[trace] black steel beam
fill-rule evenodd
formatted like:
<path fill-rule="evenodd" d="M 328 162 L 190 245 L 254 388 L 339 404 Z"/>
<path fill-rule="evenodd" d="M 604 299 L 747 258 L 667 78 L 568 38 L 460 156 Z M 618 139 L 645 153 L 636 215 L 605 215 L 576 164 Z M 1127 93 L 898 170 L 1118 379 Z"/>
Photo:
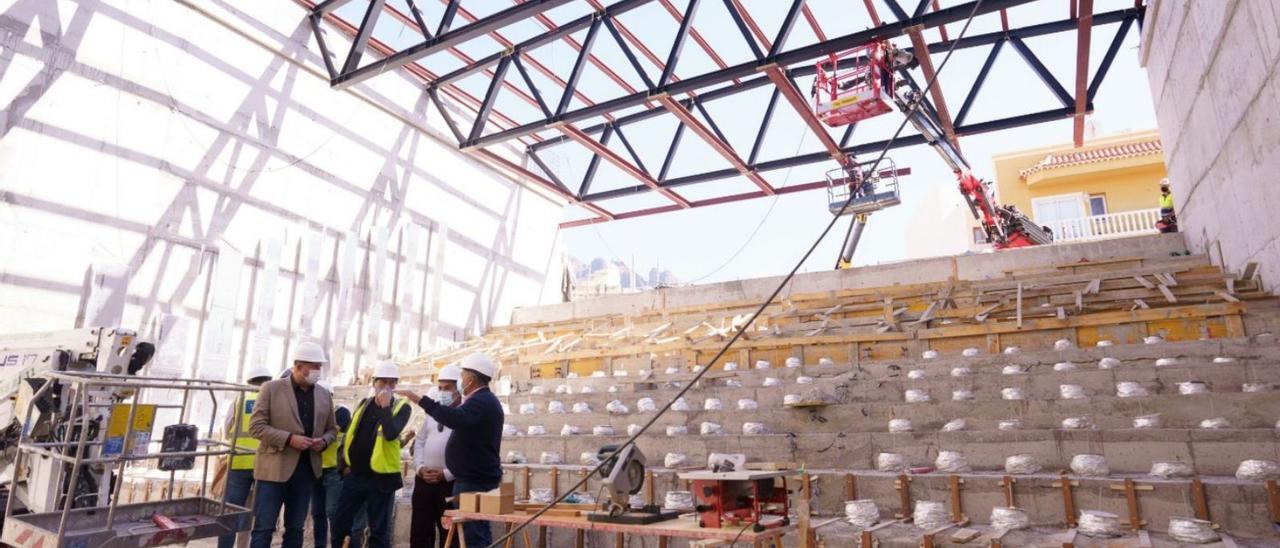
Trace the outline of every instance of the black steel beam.
<path fill-rule="evenodd" d="M 528 0 L 523 3 L 515 5 L 490 16 L 478 20 L 460 28 L 441 33 L 432 38 L 350 72 L 341 74 L 331 81 L 331 86 L 340 89 L 362 82 L 375 75 L 391 71 L 428 56 L 458 45 L 469 40 L 531 17 L 546 10 L 565 4 L 571 0 Z"/>
<path fill-rule="evenodd" d="M 750 61 L 671 83 L 660 83 L 657 88 L 644 90 L 568 112 L 554 118 L 528 123 L 464 143 L 463 149 L 472 149 L 502 142 L 533 133 L 557 123 L 572 123 L 644 103 L 648 98 L 660 94 L 676 95 L 697 91 L 705 87 L 753 75 L 766 65 L 773 64 L 787 66 L 810 61 L 823 55 L 844 50 L 878 39 L 886 39 L 902 34 L 906 28 L 918 25 L 927 28 L 965 20 L 971 14 L 980 15 L 1023 4 L 1033 0 L 986 0 L 979 3 L 966 3 L 935 11 L 917 18 L 892 23 L 801 47 L 756 61 Z M 668 64 L 667 72 L 673 67 Z"/>
<path fill-rule="evenodd" d="M 597 17 L 607 20 L 645 4 L 653 0 L 623 0 L 615 4 L 611 5 L 601 12 L 588 14 L 561 25 L 554 29 L 537 35 L 501 51 L 471 62 L 460 68 L 442 75 L 430 84 L 435 87 L 444 86 L 495 65 L 503 58 L 521 52 L 525 52 L 553 42 L 578 31 L 589 27 Z"/>
<path fill-rule="evenodd" d="M 756 59 L 760 59 L 764 57 L 764 53 L 760 48 L 745 21 L 732 0 L 722 0 L 725 6 L 739 31 L 747 43 Z"/>
<path fill-rule="evenodd" d="M 561 98 L 555 111 L 556 116 L 563 115 L 567 110 L 571 102 L 579 80 L 587 62 L 602 20 L 596 17 L 591 23 L 586 36 L 580 48 L 579 54 L 563 91 Z"/>
<path fill-rule="evenodd" d="M 443 34 L 449 31 L 456 16 L 461 0 L 449 0 L 440 22 L 438 26 L 436 34 L 439 35 Z"/>
<path fill-rule="evenodd" d="M 384 0 L 370 0 L 369 4 L 359 26 L 356 34 L 352 41 L 351 48 L 342 68 L 341 73 L 349 73 L 357 68 L 369 39 L 372 35 L 377 21 L 383 10 Z"/>
<path fill-rule="evenodd" d="M 352 0 L 325 0 L 319 3 L 312 9 L 312 14 L 316 14 L 323 15 L 337 9 L 351 1 Z"/>
<path fill-rule="evenodd" d="M 486 93 L 469 134 L 469 139 L 475 139 L 481 135 L 491 113 L 497 96 L 505 79 L 505 75 L 510 65 L 510 58 L 504 58 L 497 68 Z"/>
<path fill-rule="evenodd" d="M 1072 117 L 1075 111 L 1073 107 L 1049 110 L 956 127 L 956 135 L 967 136 L 1058 120 Z M 822 151 L 748 165 L 754 171 L 765 172 L 830 161 L 830 153 Z M 665 180 L 660 184 L 664 188 L 674 188 L 728 178 L 741 175 L 736 169 L 723 169 Z M 586 201 L 596 201 L 619 198 L 651 191 L 649 187 L 641 185 L 599 192 L 581 197 Z M 843 148 L 843 152 L 856 155 L 881 152 L 888 143 L 887 139 Z M 901 136 L 891 144 L 890 150 L 927 143 L 924 136 L 917 134 Z"/>
<path fill-rule="evenodd" d="M 1087 97 L 1089 102 L 1092 102 L 1115 57 L 1119 50 L 1123 41 L 1135 18 L 1136 17 L 1128 17 L 1122 21 L 1119 28 L 1098 68 L 1095 73 L 1094 77 L 1088 88 Z"/>
<path fill-rule="evenodd" d="M 544 115 L 549 117 L 553 115 L 537 87 L 531 78 L 524 66 L 519 52 L 510 56 L 512 62 L 538 104 Z"/>
<path fill-rule="evenodd" d="M 644 83 L 646 87 L 653 87 L 654 85 L 651 79 L 637 57 L 623 38 L 613 21 L 612 16 L 603 16 L 604 24 L 627 59 Z"/>
<path fill-rule="evenodd" d="M 440 112 L 450 130 L 453 134 L 458 143 L 462 143 L 464 138 L 457 124 L 448 110 L 440 99 L 437 90 L 430 88 L 426 88 L 430 98 Z"/>
<path fill-rule="evenodd" d="M 416 24 L 425 38 L 431 38 L 433 35 L 428 28 L 423 18 L 420 10 L 416 5 L 415 0 L 406 0 L 407 5 Z"/>
<path fill-rule="evenodd" d="M 724 133 L 720 129 L 703 105 L 701 101 L 693 101 L 693 105 L 697 111 L 701 114 L 711 129 L 719 139 L 723 143 L 728 147 L 730 142 Z"/>
<path fill-rule="evenodd" d="M 703 102 L 707 102 L 734 95 L 740 92 L 772 84 L 766 75 L 748 80 L 744 80 L 740 85 L 726 85 L 708 92 L 698 94 L 698 98 Z M 626 125 L 670 113 L 666 109 L 645 109 L 632 114 L 618 117 L 613 121 L 617 125 Z M 540 149 L 572 140 L 568 136 L 559 135 L 531 145 Z M 595 135 L 602 132 L 606 123 L 601 123 L 582 129 L 584 133 Z M 683 105 L 689 107 L 690 100 L 679 100 Z"/>
<path fill-rule="evenodd" d="M 793 0 L 792 4 L 785 17 L 774 40 L 768 56 L 775 56 L 780 53 L 802 10 L 805 0 Z"/>
<path fill-rule="evenodd" d="M 1066 106 L 1074 106 L 1074 100 L 1070 94 L 1019 37 L 1010 37 L 1010 42 L 1050 91 Z"/>
<path fill-rule="evenodd" d="M 954 120 L 954 125 L 962 125 L 979 92 L 982 88 L 992 68 L 1005 41 L 1002 39 L 996 42 L 992 47 L 972 86 Z"/>
<path fill-rule="evenodd" d="M 665 86 L 669 81 L 672 75 L 678 62 L 699 4 L 699 0 L 690 0 L 682 19 L 662 73 L 658 83 L 659 87 Z"/>
<path fill-rule="evenodd" d="M 614 125 L 613 128 L 613 132 L 619 139 L 635 163 L 637 167 L 647 174 L 652 175 L 622 131 L 621 127 Z"/>
<path fill-rule="evenodd" d="M 775 87 L 772 93 L 760 125 L 747 161 L 747 165 L 755 164 L 772 119 L 777 104 L 781 94 L 781 90 Z"/>
<path fill-rule="evenodd" d="M 848 147 L 848 143 L 857 125 L 856 121 L 855 123 L 848 124 L 848 125 L 838 145 L 842 148 Z"/>
<path fill-rule="evenodd" d="M 884 1 L 896 18 L 900 21 L 908 19 L 910 17 L 907 13 L 896 0 L 884 0 Z"/>
<path fill-rule="evenodd" d="M 994 32 L 989 34 L 969 36 L 960 39 L 956 45 L 956 49 L 961 49 L 984 46 L 1006 41 L 1007 37 L 1014 36 L 1025 38 L 1078 30 L 1075 18 L 1026 27 Z M 708 101 L 734 95 L 740 92 L 771 83 L 768 79 L 762 77 L 743 81 L 741 85 L 727 85 L 705 92 L 698 92 L 699 100 Z M 1119 22 L 1135 16 L 1137 10 L 1131 8 L 1094 15 L 1094 27 Z M 664 109 L 645 109 L 633 114 L 619 117 L 614 122 L 620 126 L 667 114 Z M 538 150 L 571 140 L 567 136 L 558 135 L 533 144 L 529 147 Z M 815 69 L 811 63 L 786 70 L 787 75 L 793 78 L 813 74 Z M 944 53 L 952 40 L 928 45 L 931 53 Z M 586 134 L 595 135 L 603 131 L 604 122 L 582 129 Z"/>
<path fill-rule="evenodd" d="M 327 46 L 320 23 L 322 15 L 318 13 L 308 16 L 308 17 L 322 57 L 327 73 L 332 80 L 338 74 L 334 65 L 331 52 Z"/>
<path fill-rule="evenodd" d="M 598 169 L 601 158 L 600 154 L 594 154 L 589 162 L 589 164 L 579 188 L 577 196 L 582 197 L 588 192 Z M 613 125 L 607 126 L 599 141 L 602 146 L 607 146 L 613 133 Z"/>
<path fill-rule="evenodd" d="M 923 14 L 927 10 L 930 0 L 919 0 L 913 14 L 914 17 L 917 17 Z"/>
<path fill-rule="evenodd" d="M 529 157 L 548 177 L 552 182 L 563 189 L 567 195 L 572 193 L 559 177 L 544 162 L 536 152 L 530 151 L 529 153 Z"/>
<path fill-rule="evenodd" d="M 670 145 L 659 172 L 657 180 L 662 181 L 666 179 L 668 173 L 682 137 L 686 126 L 681 122 L 677 127 L 671 141 Z M 645 185 L 640 188 L 650 188 Z"/>

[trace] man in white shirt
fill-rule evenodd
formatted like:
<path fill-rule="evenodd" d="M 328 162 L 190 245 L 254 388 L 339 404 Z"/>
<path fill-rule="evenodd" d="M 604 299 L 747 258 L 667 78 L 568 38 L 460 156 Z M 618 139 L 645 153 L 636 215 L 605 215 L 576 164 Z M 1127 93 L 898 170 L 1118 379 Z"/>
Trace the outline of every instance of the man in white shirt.
<path fill-rule="evenodd" d="M 446 499 L 452 494 L 454 477 L 445 464 L 445 449 L 452 431 L 442 425 L 428 415 L 414 438 L 413 452 L 415 469 L 415 484 L 412 499 L 412 512 L 410 546 L 435 548 L 437 535 L 443 544 L 446 532 L 441 525 L 441 519 L 447 507 Z M 461 371 L 457 365 L 451 363 L 443 368 L 437 376 L 437 394 L 432 398 L 444 405 L 455 407 L 462 402 L 457 386 Z"/>

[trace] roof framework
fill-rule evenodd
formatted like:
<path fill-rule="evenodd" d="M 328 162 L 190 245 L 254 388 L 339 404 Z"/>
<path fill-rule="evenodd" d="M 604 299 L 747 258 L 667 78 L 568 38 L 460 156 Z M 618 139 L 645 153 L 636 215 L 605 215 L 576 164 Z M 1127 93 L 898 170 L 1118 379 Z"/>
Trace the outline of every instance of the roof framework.
<path fill-rule="evenodd" d="M 1009 11 L 1034 0 L 957 0 L 944 7 L 938 0 L 864 0 L 857 9 L 866 29 L 826 28 L 806 0 L 778 0 L 787 9 L 770 24 L 763 24 L 742 0 L 516 0 L 473 0 L 466 3 L 486 13 L 473 13 L 456 0 L 294 0 L 310 10 L 310 22 L 334 88 L 351 86 L 392 70 L 404 70 L 421 83 L 456 138 L 460 149 L 550 190 L 587 211 L 587 216 L 563 223 L 568 227 L 823 188 L 825 181 L 775 186 L 764 175 L 772 171 L 820 163 L 845 162 L 848 156 L 878 151 L 889 145 L 889 134 L 852 136 L 856 127 L 826 128 L 813 114 L 802 84 L 812 78 L 816 59 L 876 40 L 891 39 L 916 55 L 913 65 L 899 74 L 918 90 L 914 73 L 933 78 L 933 56 L 953 47 L 987 52 L 975 79 L 941 76 L 923 106 L 936 116 L 950 139 L 1062 119 L 1073 119 L 1073 142 L 1082 145 L 1085 117 L 1129 30 L 1143 18 L 1141 0 L 1131 7 L 1095 12 L 1093 0 L 1071 0 L 1060 19 L 1019 24 Z M 1004 105 L 1000 117 L 973 123 L 968 117 L 998 58 L 1010 51 L 1035 74 L 1057 104 L 1052 108 L 1027 111 L 1016 104 Z M 786 109 L 795 114 L 821 146 L 818 152 L 769 154 L 766 136 L 776 115 Z M 712 115 L 715 105 L 731 101 L 763 114 L 749 148 L 735 146 Z M 1075 76 L 1064 84 L 1027 43 L 1028 39 L 1063 33 L 1075 34 L 1074 67 L 1059 69 Z M 648 164 L 627 132 L 662 119 L 675 127 L 660 163 L 650 156 Z M 725 167 L 676 176 L 671 173 L 674 158 L 695 139 Z M 590 156 L 578 181 L 545 157 L 560 148 L 577 146 Z M 1089 73 L 1090 43 L 1095 26 L 1119 24 L 1093 75 Z M 999 19 L 999 28 L 958 38 L 949 35 L 973 13 L 977 21 Z M 602 160 L 631 181 L 601 189 L 596 179 Z M 528 160 L 521 166 L 485 148 L 511 143 L 524 148 Z M 749 182 L 751 190 L 716 184 L 696 199 L 683 195 L 697 185 L 734 178 Z M 350 37 L 348 51 L 335 51 L 326 41 L 321 25 L 329 25 Z M 624 197 L 660 197 L 661 204 L 618 211 L 613 205 Z M 696 26 L 716 24 L 706 13 L 716 8 L 734 27 L 707 36 Z M 663 12 L 675 30 L 657 42 L 647 27 Z M 921 135 L 904 135 L 890 144 L 894 148 L 925 143 Z M 809 36 L 803 42 L 795 37 L 801 24 Z M 594 82 L 589 87 L 583 76 L 592 71 Z M 560 55 L 568 47 L 572 62 Z"/>

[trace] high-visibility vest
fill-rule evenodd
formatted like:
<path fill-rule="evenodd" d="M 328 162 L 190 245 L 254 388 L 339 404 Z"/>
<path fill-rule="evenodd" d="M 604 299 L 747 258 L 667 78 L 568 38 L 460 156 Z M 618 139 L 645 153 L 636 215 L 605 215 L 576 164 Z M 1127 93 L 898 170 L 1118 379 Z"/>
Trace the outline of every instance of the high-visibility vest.
<path fill-rule="evenodd" d="M 1173 201 L 1172 194 L 1162 194 L 1160 198 L 1160 209 L 1173 209 Z"/>
<path fill-rule="evenodd" d="M 339 432 L 334 443 L 326 447 L 322 453 L 322 468 L 325 469 L 336 468 L 337 464 L 337 460 L 338 450 L 342 443 L 345 436 L 345 432 Z"/>
<path fill-rule="evenodd" d="M 373 448 L 370 465 L 371 470 L 377 473 L 401 473 L 400 460 L 401 445 L 399 438 L 392 440 L 386 440 L 383 435 L 381 425 L 378 425 Z M 343 440 L 343 456 L 349 467 L 351 460 L 349 452 L 351 441 L 354 437 L 354 433 L 360 422 L 363 413 L 371 398 L 362 402 L 356 409 Z M 391 408 L 392 417 L 396 415 L 407 404 L 407 400 L 398 398 L 393 401 Z"/>
<path fill-rule="evenodd" d="M 244 395 L 243 405 L 238 411 L 240 424 L 239 435 L 234 440 L 234 445 L 241 451 L 248 451 L 247 455 L 237 455 L 232 458 L 231 465 L 231 470 L 253 470 L 255 462 L 255 456 L 260 441 L 249 434 L 250 421 L 258 395 L 256 392 L 249 392 Z"/>

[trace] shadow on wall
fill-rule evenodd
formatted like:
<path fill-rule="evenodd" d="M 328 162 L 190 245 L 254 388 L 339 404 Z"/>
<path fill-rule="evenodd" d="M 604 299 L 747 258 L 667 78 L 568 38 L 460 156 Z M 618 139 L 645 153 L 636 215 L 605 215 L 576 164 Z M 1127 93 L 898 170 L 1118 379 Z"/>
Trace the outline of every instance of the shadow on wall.
<path fill-rule="evenodd" d="M 142 239 L 129 256 L 119 258 L 133 277 L 144 267 L 155 275 L 147 284 L 136 282 L 127 295 L 128 317 L 137 317 L 139 327 L 151 324 L 158 313 L 200 318 L 209 287 L 203 276 L 236 222 L 260 222 L 265 212 L 277 225 L 257 228 L 260 235 L 304 224 L 336 249 L 349 234 L 356 234 L 364 256 L 351 301 L 362 316 L 374 301 L 370 288 L 393 287 L 390 301 L 382 292 L 379 324 L 409 317 L 416 325 L 419 352 L 423 337 L 452 339 L 488 327 L 503 310 L 504 294 L 512 282 L 541 286 L 550 267 L 555 225 L 533 227 L 539 235 L 526 240 L 521 226 L 522 188 L 493 174 L 486 183 L 503 189 L 505 201 L 483 200 L 429 172 L 429 158 L 448 145 L 370 106 L 360 105 L 373 116 L 385 116 L 396 139 L 386 146 L 309 106 L 295 94 L 299 78 L 315 78 L 322 59 L 307 48 L 312 33 L 302 17 L 287 36 L 221 2 L 214 2 L 246 25 L 280 42 L 280 54 L 261 53 L 270 60 L 257 74 L 164 28 L 164 21 L 147 21 L 127 11 L 96 1 L 62 2 L 19 0 L 0 15 L 0 83 L 19 90 L 0 112 L 0 148 L 15 128 L 82 149 L 87 157 L 100 153 L 154 171 L 157 178 L 179 186 L 162 210 L 128 217 L 99 211 L 75 195 L 53 197 L 0 189 L 0 202 L 63 218 L 92 231 L 125 233 Z M 116 90 L 121 100 L 145 102 L 168 109 L 171 123 L 193 125 L 214 136 L 195 163 L 154 150 L 141 150 L 119 145 L 119 126 L 115 140 L 90 134 L 102 124 L 89 120 L 61 123 L 27 116 L 51 88 L 67 77 Z M 146 40 L 160 41 L 192 59 L 173 60 L 210 66 L 210 87 L 227 80 L 245 91 L 229 116 L 184 101 L 169 92 L 78 61 L 76 55 L 93 21 L 109 21 L 122 26 L 134 48 Z M 264 173 L 282 171 L 314 183 L 322 192 L 338 191 L 360 198 L 354 213 L 340 224 L 305 216 L 303 210 L 253 196 Z M 361 149 L 359 158 L 377 157 L 359 166 L 373 182 L 365 185 L 326 169 L 315 155 L 324 151 L 323 145 L 300 156 L 281 147 L 280 138 L 290 119 L 302 119 Z M 451 300 L 468 299 L 467 310 L 445 311 L 430 320 L 421 301 L 416 314 L 402 315 L 397 291 L 402 270 L 440 277 Z M 405 257 L 402 237 L 388 250 L 387 276 L 380 285 L 371 281 L 374 248 L 362 234 L 376 227 L 407 228 L 430 232 L 425 254 Z M 23 271 L 6 259 L 0 269 L 0 286 L 73 295 L 81 294 L 80 272 Z M 342 341 L 358 361 L 365 337 L 333 332 L 339 268 L 335 259 L 322 267 L 314 315 L 324 308 L 323 338 Z M 272 337 L 286 342 L 296 336 L 293 297 L 302 281 L 297 262 L 286 253 L 280 269 L 281 281 L 289 285 L 290 319 L 272 322 Z M 456 213 L 441 206 L 430 212 L 406 206 L 411 189 L 420 195 L 443 196 L 468 207 L 476 226 L 462 225 Z M 484 264 L 479 277 L 431 261 L 443 224 L 452 221 L 455 229 L 446 232 L 449 263 L 480 260 Z M 547 245 L 545 264 L 521 264 L 512 258 L 518 245 Z M 18 57 L 40 65 L 40 70 L 24 82 L 3 81 L 21 75 L 8 69 Z M 421 93 L 407 117 L 426 121 L 429 100 Z M 250 313 L 237 304 L 235 328 L 251 331 Z M 257 276 L 262 262 L 249 257 L 242 276 Z M 361 95 L 384 101 L 369 85 L 361 85 Z M 33 27 L 39 30 L 39 46 L 24 40 Z M 66 310 L 66 326 L 40 326 L 47 329 L 70 327 L 76 310 Z M 489 224 L 497 225 L 487 242 L 477 239 Z M 384 344 L 391 354 L 393 328 Z M 409 82 L 397 73 L 391 85 Z M 240 248 L 252 248 L 256 242 L 238 242 Z M 122 58 L 130 53 L 122 38 Z M 151 224 L 135 221 L 140 217 L 154 220 Z M 256 210 L 245 221 L 244 209 Z M 242 293 L 239 304 L 252 299 Z"/>

